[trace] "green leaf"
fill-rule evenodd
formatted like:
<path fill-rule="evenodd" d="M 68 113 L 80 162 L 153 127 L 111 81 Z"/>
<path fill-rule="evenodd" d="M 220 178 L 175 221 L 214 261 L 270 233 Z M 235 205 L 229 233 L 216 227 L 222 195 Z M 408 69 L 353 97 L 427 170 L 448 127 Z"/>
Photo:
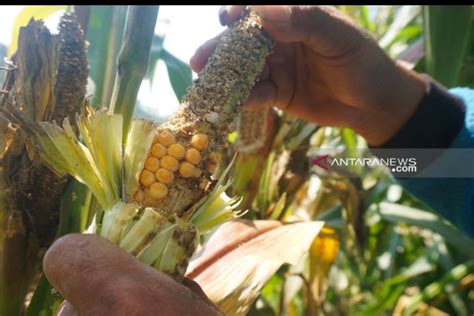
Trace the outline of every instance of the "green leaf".
<path fill-rule="evenodd" d="M 190 68 L 187 64 L 180 60 L 170 53 L 164 48 L 161 53 L 161 58 L 164 62 L 167 68 L 170 81 L 173 89 L 179 101 L 180 101 L 185 94 L 187 89 L 192 83 L 192 73 Z"/>
<path fill-rule="evenodd" d="M 455 263 L 453 258 L 448 249 L 442 237 L 436 234 L 433 239 L 435 241 L 434 246 L 431 250 L 439 263 L 445 272 L 449 272 L 455 267 Z M 462 298 L 461 294 L 454 291 L 447 294 L 450 302 L 457 315 L 462 316 L 467 316 L 469 313 L 466 305 Z"/>
<path fill-rule="evenodd" d="M 420 10 L 418 6 L 402 6 L 397 12 L 394 18 L 394 22 L 390 25 L 388 29 L 384 35 L 379 41 L 380 46 L 385 49 L 389 47 L 394 41 L 400 32 L 408 26 L 418 15 Z"/>
<path fill-rule="evenodd" d="M 91 6 L 87 35 L 87 40 L 90 44 L 88 50 L 88 57 L 90 65 L 90 76 L 95 84 L 95 93 L 91 103 L 95 106 L 102 105 L 109 105 L 113 85 L 115 76 L 115 68 L 118 52 L 121 45 L 127 6 Z"/>
<path fill-rule="evenodd" d="M 176 57 L 163 47 L 164 37 L 155 34 L 152 41 L 150 60 L 150 70 L 147 74 L 146 78 L 150 79 L 150 84 L 153 84 L 154 78 L 155 78 L 157 65 L 160 59 L 164 62 L 167 68 L 169 80 L 179 102 L 186 92 L 187 88 L 192 85 L 192 72 L 190 68 L 187 64 Z"/>
<path fill-rule="evenodd" d="M 25 313 L 25 316 L 52 316 L 56 314 L 61 303 L 62 299 L 57 295 L 52 294 L 52 287 L 44 275 L 42 275 L 39 283 L 36 289 L 29 305 Z"/>
<path fill-rule="evenodd" d="M 377 291 L 375 300 L 364 309 L 360 315 L 381 315 L 389 309 L 393 308 L 395 306 L 396 302 L 408 285 L 409 280 L 417 276 L 434 270 L 434 265 L 430 263 L 426 257 L 420 257 L 408 267 L 403 270 L 397 275 L 389 279 L 384 282 L 382 288 Z"/>
<path fill-rule="evenodd" d="M 163 47 L 164 37 L 156 34 L 154 34 L 152 41 L 152 43 L 150 53 L 149 69 L 145 77 L 145 79 L 149 79 L 150 83 L 152 86 L 155 78 L 155 76 L 158 62 L 160 58 L 160 55 L 163 49 Z"/>
<path fill-rule="evenodd" d="M 445 275 L 439 280 L 432 283 L 425 287 L 422 292 L 412 297 L 406 305 L 407 307 L 403 310 L 403 315 L 412 315 L 417 309 L 420 304 L 424 301 L 431 300 L 443 293 L 447 291 L 447 287 L 451 284 L 456 283 L 464 277 L 470 273 L 474 272 L 474 260 L 471 260 L 463 264 L 458 265 Z"/>
<path fill-rule="evenodd" d="M 123 120 L 123 131 L 122 140 L 125 144 L 133 115 L 140 87 L 149 67 L 150 54 L 159 8 L 159 6 L 129 6 L 127 10 L 127 15 L 122 44 L 117 60 L 117 70 L 109 110 L 110 112 L 122 114 Z"/>
<path fill-rule="evenodd" d="M 68 233 L 80 233 L 86 230 L 89 220 L 89 211 L 92 200 L 92 192 L 88 190 L 86 186 L 74 179 L 68 185 L 61 199 L 61 209 L 60 222 L 57 233 L 56 239 Z"/>
<path fill-rule="evenodd" d="M 470 29 L 471 15 L 471 6 L 441 6 L 431 5 L 423 7 L 423 21 L 426 55 L 426 59 L 427 73 L 448 87 L 452 87 L 456 84 L 465 50 Z"/>
<path fill-rule="evenodd" d="M 444 237 L 447 242 L 469 257 L 474 259 L 474 254 L 473 241 L 467 237 L 453 226 L 433 213 L 426 211 L 397 204 L 385 202 L 381 202 L 379 206 L 381 217 L 390 222 L 397 223 L 404 222 L 433 230 Z"/>
<path fill-rule="evenodd" d="M 362 24 L 362 26 L 370 32 L 374 32 L 375 28 L 375 24 L 374 23 L 370 18 L 370 13 L 368 7 L 364 5 L 360 6 L 360 21 Z"/>

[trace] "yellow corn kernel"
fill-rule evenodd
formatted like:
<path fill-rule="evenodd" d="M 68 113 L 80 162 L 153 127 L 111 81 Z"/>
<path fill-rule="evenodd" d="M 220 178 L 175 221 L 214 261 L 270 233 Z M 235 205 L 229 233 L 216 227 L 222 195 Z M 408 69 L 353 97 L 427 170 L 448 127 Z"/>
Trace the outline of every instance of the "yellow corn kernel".
<path fill-rule="evenodd" d="M 191 145 L 195 148 L 199 150 L 201 150 L 207 148 L 209 144 L 209 140 L 207 135 L 205 134 L 196 134 L 192 136 L 191 141 Z"/>
<path fill-rule="evenodd" d="M 168 188 L 165 184 L 158 182 L 155 183 L 151 185 L 148 193 L 151 198 L 156 199 L 160 199 L 165 197 L 168 193 Z"/>
<path fill-rule="evenodd" d="M 201 169 L 197 168 L 195 168 L 194 171 L 193 177 L 194 177 L 198 178 L 201 177 L 202 173 Z"/>
<path fill-rule="evenodd" d="M 174 144 L 172 144 L 167 150 L 168 155 L 169 155 L 179 160 L 183 159 L 185 155 L 185 150 L 184 146 L 178 143 Z"/>
<path fill-rule="evenodd" d="M 161 167 L 162 167 L 169 170 L 174 172 L 178 170 L 179 166 L 179 164 L 178 160 L 170 156 L 167 155 L 162 158 L 161 157 L 160 163 Z"/>
<path fill-rule="evenodd" d="M 159 134 L 158 139 L 159 143 L 160 143 L 165 146 L 168 147 L 177 142 L 173 134 L 168 131 L 164 131 Z"/>
<path fill-rule="evenodd" d="M 221 154 L 217 152 L 213 152 L 209 154 L 209 160 L 213 162 L 215 164 L 219 163 L 219 162 L 221 159 Z"/>
<path fill-rule="evenodd" d="M 143 170 L 140 175 L 140 183 L 144 186 L 146 187 L 149 186 L 155 182 L 155 177 L 153 173 L 147 170 Z"/>
<path fill-rule="evenodd" d="M 146 169 L 152 172 L 155 172 L 159 167 L 159 159 L 155 157 L 151 156 L 152 157 L 148 157 L 145 161 L 145 165 L 144 163 L 145 169 Z"/>
<path fill-rule="evenodd" d="M 214 173 L 217 167 L 217 165 L 212 163 L 209 163 L 207 166 L 207 171 L 211 173 L 211 174 Z"/>
<path fill-rule="evenodd" d="M 151 149 L 151 153 L 154 157 L 158 158 L 162 158 L 166 153 L 166 147 L 165 147 L 161 144 L 157 143 L 153 145 Z"/>
<path fill-rule="evenodd" d="M 134 195 L 134 200 L 137 202 L 143 202 L 145 198 L 145 194 L 144 192 L 139 190 L 140 191 L 137 191 Z"/>
<path fill-rule="evenodd" d="M 174 175 L 171 171 L 161 168 L 155 172 L 155 178 L 160 182 L 167 184 L 171 183 L 174 179 Z"/>
<path fill-rule="evenodd" d="M 201 155 L 199 151 L 194 148 L 191 148 L 187 150 L 185 154 L 185 160 L 191 163 L 196 165 L 197 164 L 201 161 Z"/>
<path fill-rule="evenodd" d="M 194 175 L 195 169 L 194 165 L 188 162 L 183 162 L 180 164 L 179 171 L 180 175 L 185 178 L 191 177 Z"/>

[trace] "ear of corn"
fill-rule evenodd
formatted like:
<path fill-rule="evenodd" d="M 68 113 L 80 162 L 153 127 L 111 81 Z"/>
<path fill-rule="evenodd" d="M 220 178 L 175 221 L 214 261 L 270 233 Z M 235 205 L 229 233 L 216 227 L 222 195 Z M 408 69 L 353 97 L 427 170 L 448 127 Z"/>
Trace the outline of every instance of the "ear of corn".
<path fill-rule="evenodd" d="M 254 13 L 247 11 L 245 16 L 228 29 L 202 72 L 183 100 L 182 107 L 173 118 L 159 126 L 142 119 L 133 119 L 124 144 L 122 144 L 123 119 L 121 115 L 89 109 L 75 119 L 82 142 L 75 135 L 67 117 L 61 127 L 54 123 L 36 123 L 29 120 L 13 109 L 9 110 L 10 118 L 35 137 L 38 151 L 45 162 L 59 174 L 70 174 L 88 186 L 100 203 L 104 211 L 96 214 L 95 230 L 141 260 L 179 280 L 184 274 L 188 262 L 196 247 L 199 235 L 226 221 L 242 214 L 234 212 L 241 200 L 237 197 L 231 198 L 224 193 L 230 184 L 227 174 L 231 163 L 216 182 L 212 176 L 225 145 L 228 133 L 235 128 L 234 120 L 239 113 L 239 106 L 245 101 L 271 49 L 271 41 L 262 33 Z"/>
<path fill-rule="evenodd" d="M 6 234 L 0 233 L 0 260 L 2 267 L 0 274 L 0 315 L 19 315 L 24 308 L 24 298 L 40 268 L 40 261 L 46 249 L 54 240 L 62 213 L 61 200 L 66 188 L 71 182 L 71 177 L 58 177 L 43 163 L 35 150 L 37 139 L 26 137 L 19 128 L 15 128 L 0 115 L 0 183 L 2 187 L 0 197 L 0 223 L 7 228 Z M 17 50 L 8 64 L 8 69 L 0 98 L 0 107 L 2 111 L 7 104 L 16 108 L 33 122 L 57 120 L 61 121 L 66 117 L 74 118 L 76 112 L 81 110 L 85 94 L 88 74 L 86 47 L 84 35 L 73 13 L 68 13 L 61 17 L 57 34 L 51 34 L 42 21 L 31 19 L 26 26 L 20 28 Z"/>

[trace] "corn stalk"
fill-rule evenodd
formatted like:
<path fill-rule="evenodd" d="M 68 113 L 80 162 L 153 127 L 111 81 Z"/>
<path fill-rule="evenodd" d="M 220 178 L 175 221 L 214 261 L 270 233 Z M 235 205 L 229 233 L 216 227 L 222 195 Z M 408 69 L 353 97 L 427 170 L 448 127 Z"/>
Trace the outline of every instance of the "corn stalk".
<path fill-rule="evenodd" d="M 0 220 L 0 315 L 17 315 L 22 311 L 24 298 L 34 277 L 38 272 L 43 254 L 53 239 L 58 225 L 60 198 L 70 177 L 59 178 L 41 162 L 40 158 L 32 150 L 32 145 L 20 131 L 7 122 L 4 117 L 0 117 L 0 133 L 2 138 L 0 142 L 0 181 L 2 188 Z M 61 120 L 80 110 L 84 96 L 87 77 L 87 61 L 85 55 L 85 44 L 82 32 L 73 15 L 66 14 L 61 20 L 59 36 L 51 35 L 42 22 L 31 20 L 27 26 L 21 28 L 18 43 L 18 49 L 14 56 L 3 89 L 8 92 L 0 100 L 0 108 L 13 107 L 31 120 L 38 121 Z"/>
<path fill-rule="evenodd" d="M 123 117 L 123 141 L 125 142 L 126 138 L 132 118 L 139 89 L 142 81 L 148 69 L 150 56 L 150 51 L 157 17 L 159 9 L 159 6 L 130 6 L 127 13 L 127 18 L 124 33 L 123 44 L 118 56 L 117 65 L 117 74 L 112 95 L 110 108 L 109 109 L 111 113 L 120 113 Z"/>

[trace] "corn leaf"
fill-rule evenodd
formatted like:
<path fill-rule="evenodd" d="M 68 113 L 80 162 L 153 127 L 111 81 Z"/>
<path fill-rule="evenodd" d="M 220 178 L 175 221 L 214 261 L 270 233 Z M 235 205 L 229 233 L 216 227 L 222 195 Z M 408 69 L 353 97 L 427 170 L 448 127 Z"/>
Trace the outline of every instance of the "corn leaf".
<path fill-rule="evenodd" d="M 164 48 L 161 54 L 161 58 L 164 62 L 167 68 L 168 74 L 170 81 L 172 87 L 179 101 L 180 101 L 185 94 L 188 88 L 192 83 L 192 73 L 190 67 L 185 63 L 170 53 Z"/>
<path fill-rule="evenodd" d="M 398 42 L 397 38 L 409 25 L 419 14 L 420 10 L 420 6 L 402 6 L 397 12 L 393 22 L 378 43 L 382 48 L 386 49 L 396 42 Z"/>
<path fill-rule="evenodd" d="M 276 271 L 285 263 L 294 264 L 298 263 L 310 247 L 312 242 L 323 226 L 323 222 L 299 222 L 284 224 L 277 221 L 261 221 L 236 220 L 225 223 L 212 234 L 202 250 L 195 255 L 187 271 L 187 277 L 193 279 L 200 284 L 207 296 L 223 310 L 226 315 L 245 315 L 261 289 Z"/>
<path fill-rule="evenodd" d="M 140 173 L 143 168 L 144 162 L 149 152 L 155 133 L 156 127 L 153 123 L 143 119 L 134 119 L 131 124 L 124 150 L 124 159 L 123 164 L 125 176 L 123 187 L 125 194 L 124 198 L 128 200 L 134 193 L 138 187 L 139 183 L 139 177 Z"/>
<path fill-rule="evenodd" d="M 26 311 L 25 312 L 25 316 L 39 316 L 37 315 L 46 316 L 51 316 L 56 315 L 60 305 L 61 300 L 56 297 L 53 293 L 53 288 L 44 275 L 42 275 L 38 285 L 35 290 L 34 294 Z"/>
<path fill-rule="evenodd" d="M 428 301 L 443 293 L 448 285 L 455 284 L 464 277 L 470 273 L 474 272 L 474 260 L 470 260 L 462 264 L 458 265 L 446 274 L 439 280 L 432 283 L 425 287 L 422 292 L 411 297 L 406 307 L 403 312 L 403 315 L 412 315 L 417 309 L 420 304 L 424 301 Z"/>
<path fill-rule="evenodd" d="M 443 236 L 450 245 L 458 249 L 463 253 L 472 258 L 474 257 L 474 248 L 472 247 L 473 241 L 467 237 L 460 231 L 443 219 L 433 213 L 393 203 L 384 202 L 379 204 L 381 217 L 390 222 L 397 223 L 404 222 L 421 227 L 428 228 Z"/>
<path fill-rule="evenodd" d="M 126 6 L 104 6 L 95 5 L 90 7 L 90 14 L 87 35 L 87 39 L 90 44 L 88 50 L 88 57 L 90 64 L 90 76 L 95 85 L 95 94 L 92 100 L 93 106 L 102 105 L 109 105 L 115 74 L 115 66 L 118 53 L 121 44 L 127 8 Z"/>
<path fill-rule="evenodd" d="M 153 84 L 155 72 L 156 72 L 158 61 L 161 59 L 166 65 L 169 78 L 172 87 L 179 102 L 185 94 L 187 89 L 192 83 L 192 73 L 190 67 L 184 62 L 165 49 L 163 46 L 164 37 L 155 34 L 152 41 L 150 60 L 150 71 L 148 72 L 146 77 L 150 79 L 150 83 Z"/>
<path fill-rule="evenodd" d="M 104 177 L 101 172 L 97 167 L 91 154 L 87 147 L 80 143 L 72 129 L 68 119 L 66 118 L 63 125 L 64 129 L 56 125 L 45 122 L 40 123 L 45 132 L 48 134 L 48 140 L 44 137 L 38 137 L 44 149 L 40 151 L 43 160 L 58 172 L 63 172 L 68 173 L 75 177 L 80 182 L 85 183 L 104 207 L 114 200 L 113 192 L 104 184 Z"/>
<path fill-rule="evenodd" d="M 394 307 L 396 302 L 401 296 L 408 285 L 408 281 L 420 275 L 433 271 L 436 267 L 423 256 L 414 261 L 411 265 L 404 269 L 397 275 L 385 281 L 380 289 L 375 293 L 376 299 L 370 304 L 363 308 L 361 312 L 357 314 L 361 316 L 366 315 L 380 315 L 385 314 Z"/>
<path fill-rule="evenodd" d="M 95 112 L 92 118 L 78 119 L 77 123 L 81 131 L 82 136 L 102 177 L 102 180 L 112 192 L 113 199 L 121 196 L 121 181 L 122 159 L 121 131 L 123 123 L 122 115 L 110 115 L 104 112 Z"/>
<path fill-rule="evenodd" d="M 426 53 L 426 59 L 427 73 L 448 87 L 452 87 L 456 84 L 466 47 L 470 29 L 471 13 L 471 6 L 447 6 L 431 5 L 423 7 L 423 23 Z"/>
<path fill-rule="evenodd" d="M 140 86 L 149 66 L 150 52 L 159 6 L 129 6 L 127 10 L 127 15 L 121 48 L 117 60 L 117 70 L 109 108 L 109 112 L 114 113 L 120 113 L 123 118 L 123 122 L 122 139 L 125 144 L 132 119 Z"/>

